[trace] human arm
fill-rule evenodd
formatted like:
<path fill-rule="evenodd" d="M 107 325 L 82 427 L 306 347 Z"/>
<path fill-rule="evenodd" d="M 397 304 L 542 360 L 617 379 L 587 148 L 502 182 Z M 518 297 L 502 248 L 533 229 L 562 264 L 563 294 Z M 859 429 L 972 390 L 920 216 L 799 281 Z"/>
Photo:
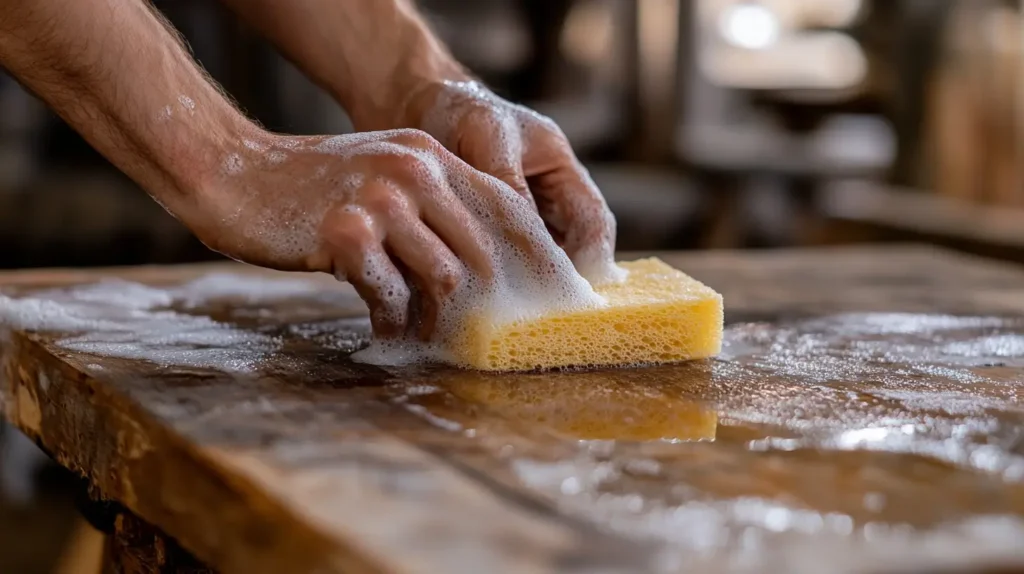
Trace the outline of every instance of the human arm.
<path fill-rule="evenodd" d="M 46 103 L 94 147 L 179 218 L 190 219 L 216 168 L 219 152 L 230 148 L 241 132 L 258 131 L 211 84 L 156 15 L 143 1 L 83 0 L 68 3 L 58 0 L 0 0 L 0 64 Z"/>
<path fill-rule="evenodd" d="M 350 281 L 370 307 L 375 334 L 388 335 L 412 328 L 429 337 L 438 307 L 469 276 L 491 279 L 504 242 L 525 245 L 534 263 L 557 259 L 538 234 L 526 235 L 540 221 L 523 202 L 508 201 L 503 185 L 463 164 L 423 132 L 404 130 L 345 136 L 291 136 L 268 133 L 243 116 L 204 75 L 166 25 L 142 0 L 34 0 L 0 0 L 0 63 L 55 110 L 93 146 L 146 190 L 210 247 L 238 260 L 275 269 L 326 272 Z"/>
<path fill-rule="evenodd" d="M 500 179 L 534 203 L 555 239 L 562 245 L 580 271 L 594 282 L 614 274 L 615 222 L 602 196 L 556 123 L 528 109 L 505 101 L 474 80 L 430 30 L 410 0 L 222 0 L 273 41 L 315 81 L 333 95 L 349 113 L 358 131 L 409 127 L 424 130 L 473 167 Z"/>

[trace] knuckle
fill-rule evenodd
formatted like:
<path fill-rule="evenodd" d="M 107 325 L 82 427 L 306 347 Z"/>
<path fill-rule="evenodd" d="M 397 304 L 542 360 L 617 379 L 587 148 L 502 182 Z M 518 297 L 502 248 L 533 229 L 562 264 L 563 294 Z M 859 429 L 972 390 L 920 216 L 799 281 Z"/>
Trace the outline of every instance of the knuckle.
<path fill-rule="evenodd" d="M 441 185 L 445 180 L 445 166 L 451 164 L 448 157 L 448 152 L 438 143 L 435 149 L 426 149 L 407 146 L 395 146 L 379 156 L 377 168 L 390 179 L 399 181 L 415 187 L 427 189 Z"/>
<path fill-rule="evenodd" d="M 378 185 L 373 187 L 365 193 L 362 202 L 368 211 L 377 216 L 383 216 L 392 219 L 400 216 L 409 210 L 410 206 L 408 198 L 398 189 L 387 185 Z"/>
<path fill-rule="evenodd" d="M 529 196 L 529 188 L 525 178 L 522 173 L 512 168 L 500 169 L 495 171 L 494 175 L 511 187 L 518 193 L 525 196 Z"/>
<path fill-rule="evenodd" d="M 483 172 L 498 179 L 505 183 L 517 187 L 525 183 L 525 178 L 520 168 L 509 161 L 504 161 L 504 158 L 496 158 L 491 163 L 488 169 Z"/>
<path fill-rule="evenodd" d="M 410 128 L 398 128 L 383 133 L 386 139 L 400 143 L 412 142 L 416 140 L 422 132 L 421 130 Z"/>
<path fill-rule="evenodd" d="M 435 138 L 426 132 L 421 130 L 409 128 L 404 128 L 391 131 L 388 138 L 389 140 L 399 144 L 419 149 L 432 150 L 442 146 Z"/>
<path fill-rule="evenodd" d="M 446 263 L 435 270 L 433 279 L 437 295 L 443 298 L 448 296 L 457 290 L 462 281 L 462 273 L 456 269 L 456 267 L 450 263 Z"/>
<path fill-rule="evenodd" d="M 503 121 L 500 113 L 492 104 L 482 101 L 475 101 L 467 105 L 463 117 L 462 122 L 479 125 L 487 123 L 488 124 L 499 123 Z"/>
<path fill-rule="evenodd" d="M 494 206 L 501 211 L 515 213 L 525 210 L 532 211 L 532 198 L 527 191 L 510 184 L 498 178 L 494 178 L 495 185 L 492 188 Z"/>
<path fill-rule="evenodd" d="M 363 215 L 348 209 L 344 209 L 339 213 L 325 221 L 323 235 L 329 244 L 336 246 L 354 247 L 358 249 L 364 248 L 375 242 L 374 232 L 370 224 Z"/>
<path fill-rule="evenodd" d="M 542 133 L 561 139 L 565 139 L 565 134 L 559 125 L 551 118 L 547 116 L 531 110 L 525 109 L 524 112 L 525 118 L 524 123 L 533 127 Z"/>
<path fill-rule="evenodd" d="M 392 145 L 377 154 L 377 167 L 382 174 L 387 174 L 391 175 L 402 174 L 411 170 L 418 166 L 420 161 L 416 150 L 407 146 L 397 145 Z"/>

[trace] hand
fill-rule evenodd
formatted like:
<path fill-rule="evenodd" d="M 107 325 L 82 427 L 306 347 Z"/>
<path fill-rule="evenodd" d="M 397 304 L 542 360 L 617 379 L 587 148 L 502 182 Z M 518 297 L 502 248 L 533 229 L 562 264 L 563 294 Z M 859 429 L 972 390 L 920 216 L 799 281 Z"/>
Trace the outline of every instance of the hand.
<path fill-rule="evenodd" d="M 571 275 L 571 264 L 544 232 L 543 224 L 527 203 L 500 181 L 475 170 L 451 154 L 433 138 L 418 130 L 398 130 L 331 137 L 268 136 L 245 141 L 244 152 L 226 156 L 216 193 L 208 196 L 195 212 L 203 215 L 188 222 L 207 245 L 235 259 L 275 269 L 328 272 L 352 283 L 369 307 L 375 336 L 391 337 L 410 333 L 427 340 L 433 334 L 441 305 L 467 280 L 491 281 L 505 265 L 509 248 L 525 255 L 536 269 L 564 268 L 562 275 Z"/>
<path fill-rule="evenodd" d="M 594 283 L 615 279 L 619 275 L 613 259 L 616 235 L 616 222 L 601 193 L 575 155 L 563 132 L 552 120 L 528 108 L 510 103 L 476 82 L 443 81 L 432 83 L 417 91 L 395 117 L 395 123 L 424 130 L 472 167 L 502 180 L 530 202 L 542 217 L 555 241 L 565 250 L 580 273 Z"/>
<path fill-rule="evenodd" d="M 470 78 L 426 24 L 412 0 L 293 0 L 284 3 L 267 0 L 224 0 L 244 18 L 269 37 L 316 82 L 330 91 L 349 113 L 359 132 L 406 128 L 421 129 L 437 138 L 446 148 L 477 169 L 501 179 L 535 204 L 553 236 L 564 248 L 580 273 L 595 283 L 619 275 L 613 263 L 616 224 L 599 191 L 573 153 L 562 131 L 549 119 L 503 100 Z"/>

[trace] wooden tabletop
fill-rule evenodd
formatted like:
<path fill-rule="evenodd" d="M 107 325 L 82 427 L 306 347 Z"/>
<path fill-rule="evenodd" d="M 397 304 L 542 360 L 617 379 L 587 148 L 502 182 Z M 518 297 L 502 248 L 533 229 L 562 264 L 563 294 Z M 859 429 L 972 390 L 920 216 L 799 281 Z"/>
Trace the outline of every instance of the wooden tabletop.
<path fill-rule="evenodd" d="M 323 278 L 285 276 L 233 265 L 140 268 L 100 271 L 53 270 L 0 275 L 0 403 L 7 418 L 40 443 L 60 464 L 87 477 L 99 495 L 120 503 L 223 573 L 383 573 L 896 572 L 1024 566 L 1024 408 L 1024 271 L 925 247 L 887 246 L 766 252 L 665 254 L 661 257 L 724 293 L 728 324 L 722 356 L 713 361 L 647 368 L 519 375 L 483 374 L 437 367 L 383 369 L 352 363 L 347 355 L 368 339 L 366 312 L 350 290 Z"/>

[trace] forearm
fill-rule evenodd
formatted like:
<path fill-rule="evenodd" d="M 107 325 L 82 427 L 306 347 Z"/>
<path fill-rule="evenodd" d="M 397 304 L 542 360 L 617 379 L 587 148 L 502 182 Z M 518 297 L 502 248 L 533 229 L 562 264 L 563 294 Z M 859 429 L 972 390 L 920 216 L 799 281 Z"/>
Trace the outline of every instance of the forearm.
<path fill-rule="evenodd" d="M 401 124 L 401 119 L 393 117 L 413 91 L 425 84 L 438 81 L 467 79 L 466 73 L 424 23 L 411 0 L 223 0 L 235 11 L 274 42 L 315 81 L 336 97 L 346 109 L 359 130 L 386 129 Z"/>
<path fill-rule="evenodd" d="M 239 139 L 239 130 L 254 129 L 215 88 L 193 62 L 181 44 L 142 0 L 33 0 L 0 0 L 0 63 L 44 101 L 95 148 L 180 218 L 190 209 L 213 178 L 226 153 Z"/>

